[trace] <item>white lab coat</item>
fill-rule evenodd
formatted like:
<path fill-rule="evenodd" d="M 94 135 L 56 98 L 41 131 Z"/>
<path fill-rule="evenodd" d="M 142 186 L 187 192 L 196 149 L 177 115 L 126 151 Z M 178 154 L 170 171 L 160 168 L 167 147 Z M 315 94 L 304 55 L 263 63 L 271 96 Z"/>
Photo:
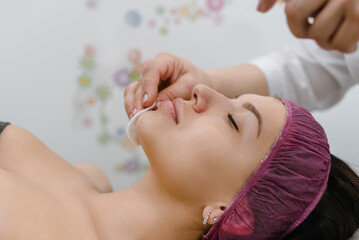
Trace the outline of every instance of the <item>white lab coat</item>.
<path fill-rule="evenodd" d="M 270 95 L 285 98 L 293 101 L 303 106 L 309 110 L 324 109 L 333 105 L 339 101 L 348 89 L 359 82 L 359 50 L 351 54 L 344 54 L 337 51 L 328 51 L 321 49 L 313 40 L 302 40 L 297 46 L 285 48 L 283 51 L 273 53 L 261 58 L 252 61 L 251 63 L 255 65 L 261 69 L 266 77 Z"/>

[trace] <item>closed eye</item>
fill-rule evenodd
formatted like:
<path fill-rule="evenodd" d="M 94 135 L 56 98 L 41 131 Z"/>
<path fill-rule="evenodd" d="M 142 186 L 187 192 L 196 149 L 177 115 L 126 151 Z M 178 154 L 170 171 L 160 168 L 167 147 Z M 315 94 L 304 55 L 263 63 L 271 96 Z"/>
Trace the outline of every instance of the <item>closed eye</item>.
<path fill-rule="evenodd" d="M 231 113 L 227 113 L 229 114 L 227 115 L 229 120 L 230 120 L 230 123 L 234 126 L 237 131 L 239 130 L 237 125 L 233 118 Z"/>

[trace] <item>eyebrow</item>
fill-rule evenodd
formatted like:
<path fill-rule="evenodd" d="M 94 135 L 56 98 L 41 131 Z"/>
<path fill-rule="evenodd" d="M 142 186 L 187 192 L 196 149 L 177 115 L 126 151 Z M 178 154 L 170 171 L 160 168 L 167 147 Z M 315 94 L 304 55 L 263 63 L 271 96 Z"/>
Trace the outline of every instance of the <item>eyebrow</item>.
<path fill-rule="evenodd" d="M 247 102 L 243 104 L 243 107 L 250 111 L 256 116 L 258 123 L 258 131 L 257 138 L 258 138 L 261 132 L 262 128 L 262 117 L 258 110 L 256 109 L 252 103 Z"/>

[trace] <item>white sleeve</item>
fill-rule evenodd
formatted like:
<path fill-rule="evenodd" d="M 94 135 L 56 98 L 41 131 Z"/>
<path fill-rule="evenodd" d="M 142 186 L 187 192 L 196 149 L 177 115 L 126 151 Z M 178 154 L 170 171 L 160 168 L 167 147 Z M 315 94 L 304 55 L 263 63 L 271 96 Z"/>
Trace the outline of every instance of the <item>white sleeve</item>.
<path fill-rule="evenodd" d="M 348 69 L 344 55 L 337 51 L 328 51 L 321 49 L 313 40 L 302 40 L 298 46 L 286 48 L 282 51 L 273 53 L 261 58 L 252 61 L 251 63 L 255 65 L 261 69 L 266 77 L 270 95 L 285 98 L 293 101 L 305 107 L 309 110 L 322 109 L 328 108 L 338 102 L 349 88 L 356 84 Z"/>

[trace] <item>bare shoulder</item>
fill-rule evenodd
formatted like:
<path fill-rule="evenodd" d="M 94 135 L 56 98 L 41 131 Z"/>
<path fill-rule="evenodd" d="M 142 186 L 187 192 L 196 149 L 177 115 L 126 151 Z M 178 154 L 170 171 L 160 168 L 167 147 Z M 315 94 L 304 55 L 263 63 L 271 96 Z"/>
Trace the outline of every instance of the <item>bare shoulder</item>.
<path fill-rule="evenodd" d="M 32 181 L 53 189 L 55 186 L 69 189 L 69 188 L 77 190 L 82 189 L 86 186 L 93 188 L 100 192 L 108 192 L 112 191 L 111 184 L 103 172 L 96 166 L 89 164 L 77 164 L 73 165 L 69 163 L 50 149 L 39 139 L 32 133 L 21 127 L 13 125 L 8 125 L 0 135 L 0 168 L 9 172 L 17 173 L 20 176 L 25 176 Z"/>
<path fill-rule="evenodd" d="M 41 167 L 47 170 L 55 165 L 61 164 L 65 165 L 64 160 L 52 151 L 39 139 L 35 135 L 23 128 L 18 126 L 12 125 L 8 125 L 0 135 L 0 168 L 13 172 L 28 172 L 34 170 L 39 170 Z"/>
<path fill-rule="evenodd" d="M 92 164 L 83 163 L 79 163 L 77 164 L 73 164 L 73 167 L 76 169 L 94 185 L 99 192 L 104 193 L 112 192 L 112 187 L 110 182 L 107 177 L 101 169 L 96 166 Z"/>

